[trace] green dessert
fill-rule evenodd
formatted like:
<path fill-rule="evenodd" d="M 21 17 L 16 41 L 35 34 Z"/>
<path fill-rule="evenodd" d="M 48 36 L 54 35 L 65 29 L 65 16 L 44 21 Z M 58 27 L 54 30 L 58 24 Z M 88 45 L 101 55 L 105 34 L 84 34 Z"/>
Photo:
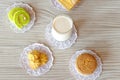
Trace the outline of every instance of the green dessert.
<path fill-rule="evenodd" d="M 19 7 L 18 7 L 11 9 L 8 14 L 8 16 L 9 20 L 15 24 L 18 29 L 21 29 L 25 26 L 30 22 L 30 16 L 28 12 L 23 8 Z"/>

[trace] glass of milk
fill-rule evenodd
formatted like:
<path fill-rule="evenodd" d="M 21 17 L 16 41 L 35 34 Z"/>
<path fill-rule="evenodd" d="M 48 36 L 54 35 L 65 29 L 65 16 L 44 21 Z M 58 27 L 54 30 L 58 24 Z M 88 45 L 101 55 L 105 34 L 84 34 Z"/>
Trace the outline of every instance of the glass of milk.
<path fill-rule="evenodd" d="M 73 29 L 73 21 L 69 16 L 65 15 L 59 15 L 60 16 L 56 16 L 54 19 L 52 23 L 52 36 L 58 41 L 66 41 L 67 40 L 71 37 Z"/>

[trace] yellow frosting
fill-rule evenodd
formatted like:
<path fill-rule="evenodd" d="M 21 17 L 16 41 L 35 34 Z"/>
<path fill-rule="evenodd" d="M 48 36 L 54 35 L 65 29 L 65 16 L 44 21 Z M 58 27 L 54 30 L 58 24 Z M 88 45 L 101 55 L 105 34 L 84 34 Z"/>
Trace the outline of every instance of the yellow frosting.
<path fill-rule="evenodd" d="M 31 69 L 36 69 L 40 67 L 41 66 L 46 64 L 48 60 L 48 57 L 45 53 L 37 51 L 38 50 L 34 50 L 28 54 L 29 65 Z"/>

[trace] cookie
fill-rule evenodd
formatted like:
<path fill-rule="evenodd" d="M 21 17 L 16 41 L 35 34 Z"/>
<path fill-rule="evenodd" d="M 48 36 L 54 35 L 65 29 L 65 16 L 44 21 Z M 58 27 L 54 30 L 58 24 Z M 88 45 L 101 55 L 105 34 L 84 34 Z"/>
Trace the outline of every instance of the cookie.
<path fill-rule="evenodd" d="M 78 70 L 81 74 L 89 75 L 93 73 L 97 67 L 97 62 L 94 56 L 88 53 L 84 53 L 84 54 L 79 55 L 76 61 L 76 66 Z"/>

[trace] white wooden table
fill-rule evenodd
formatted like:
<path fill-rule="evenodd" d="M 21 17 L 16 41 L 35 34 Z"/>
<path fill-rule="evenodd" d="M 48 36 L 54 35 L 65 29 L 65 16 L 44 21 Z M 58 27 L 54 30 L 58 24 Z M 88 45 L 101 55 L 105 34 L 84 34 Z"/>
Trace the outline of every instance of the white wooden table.
<path fill-rule="evenodd" d="M 97 54 L 102 58 L 103 66 L 103 71 L 101 75 L 98 79 L 99 80 L 120 80 L 120 0 L 82 0 L 81 4 L 76 8 L 73 10 L 69 12 L 65 12 L 59 11 L 53 7 L 53 6 L 50 0 L 20 0 L 22 1 L 29 4 L 33 7 L 36 12 L 37 22 L 36 20 L 35 24 L 31 30 L 23 34 L 17 34 L 12 31 L 7 23 L 6 12 L 5 13 L 6 8 L 13 4 L 15 2 L 19 2 L 19 0 L 0 0 L 0 80 L 75 80 L 75 78 L 71 75 L 69 70 L 68 68 L 68 64 L 69 60 L 76 50 L 85 49 L 90 49 L 95 50 L 99 53 Z M 50 47 L 54 54 L 55 60 L 54 64 L 51 70 L 46 74 L 40 77 L 32 77 L 27 74 L 24 70 L 20 68 L 19 63 L 19 59 L 21 51 L 22 53 L 23 48 L 35 42 L 44 43 L 48 46 Z M 53 18 L 55 16 L 59 14 L 62 14 L 65 13 L 72 17 L 75 23 L 76 27 L 78 31 L 78 36 L 79 36 L 76 43 L 70 48 L 65 50 L 60 50 L 50 46 L 46 41 L 44 37 L 45 30 L 46 26 Z"/>

